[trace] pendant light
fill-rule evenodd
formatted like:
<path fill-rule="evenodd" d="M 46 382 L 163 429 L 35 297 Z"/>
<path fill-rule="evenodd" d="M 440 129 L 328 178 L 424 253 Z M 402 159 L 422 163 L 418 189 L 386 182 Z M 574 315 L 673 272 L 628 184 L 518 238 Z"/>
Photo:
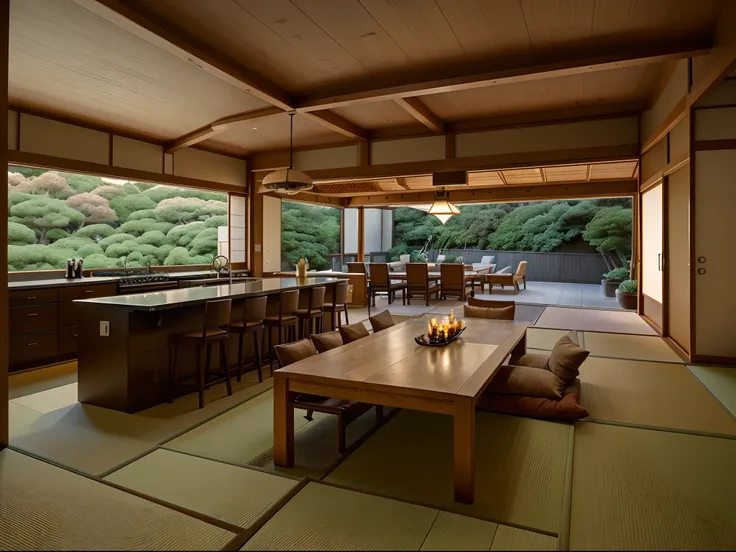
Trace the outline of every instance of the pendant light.
<path fill-rule="evenodd" d="M 313 188 L 313 183 L 311 178 L 306 174 L 293 168 L 293 119 L 294 113 L 289 113 L 290 121 L 289 167 L 285 169 L 279 169 L 268 174 L 263 180 L 262 184 L 268 191 L 275 191 L 281 194 L 290 195 L 294 195 L 300 192 L 307 191 Z"/>
<path fill-rule="evenodd" d="M 450 202 L 448 194 L 444 191 L 437 194 L 434 202 L 430 208 L 428 213 L 437 217 L 441 222 L 444 225 L 452 216 L 460 213 L 459 208 Z"/>

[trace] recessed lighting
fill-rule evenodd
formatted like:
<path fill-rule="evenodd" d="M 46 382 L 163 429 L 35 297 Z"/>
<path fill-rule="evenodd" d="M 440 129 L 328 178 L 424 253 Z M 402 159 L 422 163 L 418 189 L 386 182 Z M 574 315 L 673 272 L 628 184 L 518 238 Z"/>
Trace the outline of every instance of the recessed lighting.
<path fill-rule="evenodd" d="M 253 130 L 257 130 L 257 127 L 252 127 Z"/>

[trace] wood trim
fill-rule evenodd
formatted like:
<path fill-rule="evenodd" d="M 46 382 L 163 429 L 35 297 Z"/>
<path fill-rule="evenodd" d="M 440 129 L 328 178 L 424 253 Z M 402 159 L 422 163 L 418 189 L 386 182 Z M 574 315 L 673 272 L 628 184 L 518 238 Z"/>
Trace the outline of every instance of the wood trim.
<path fill-rule="evenodd" d="M 690 362 L 690 356 L 685 350 L 673 337 L 667 335 L 662 337 L 669 347 L 677 354 L 686 362 Z"/>
<path fill-rule="evenodd" d="M 249 209 L 249 217 L 248 226 L 250 231 L 249 254 L 248 260 L 252 276 L 259 277 L 263 276 L 263 195 L 256 193 L 256 184 L 252 170 L 247 170 L 248 184 L 250 194 Z M 260 251 L 256 251 L 256 246 L 259 246 Z"/>
<path fill-rule="evenodd" d="M 9 441 L 8 385 L 9 359 L 8 350 L 9 346 L 8 272 L 3 268 L 0 286 L 0 450 L 8 445 Z M 7 119 L 8 107 L 8 70 L 9 36 L 10 4 L 9 0 L 3 0 L 0 4 L 0 68 L 0 104 L 4 104 L 5 108 L 1 108 L 5 121 L 2 133 L 2 142 L 0 142 L 0 153 L 9 152 L 8 147 Z M 0 229 L 0 242 L 8 243 L 8 231 L 7 224 L 1 224 Z M 0 250 L 0 265 L 7 266 L 7 246 L 2 246 Z M 3 187 L 1 194 L 3 195 L 2 203 L 7 205 L 7 188 Z M 3 165 L 9 164 L 7 157 Z"/>
<path fill-rule="evenodd" d="M 264 195 L 280 199 L 285 201 L 306 203 L 331 207 L 336 208 L 343 208 L 344 206 L 342 198 L 309 192 L 301 192 L 292 196 L 285 197 L 275 192 L 260 192 L 255 195 Z"/>
<path fill-rule="evenodd" d="M 671 130 L 684 118 L 687 112 L 687 98 L 683 97 L 675 106 L 668 116 L 657 128 L 652 135 L 645 141 L 641 151 L 642 155 L 646 153 L 666 137 Z"/>
<path fill-rule="evenodd" d="M 668 253 L 669 239 L 667 230 L 669 222 L 669 176 L 664 176 L 662 184 L 662 227 L 661 231 L 662 241 L 661 261 L 662 285 L 662 336 L 669 336 L 669 279 L 668 277 L 669 263 Z M 668 163 L 669 161 L 669 144 L 668 145 Z M 669 141 L 669 133 L 667 139 Z"/>
<path fill-rule="evenodd" d="M 573 51 L 555 59 L 507 59 L 504 67 L 490 67 L 486 64 L 479 67 L 458 66 L 453 69 L 454 74 L 433 80 L 411 82 L 370 90 L 357 90 L 309 97 L 297 106 L 297 112 L 306 112 L 337 108 L 358 103 L 395 99 L 519 82 L 562 76 L 573 75 L 595 71 L 657 63 L 667 60 L 684 58 L 708 52 L 713 45 L 710 36 L 691 40 L 634 46 L 590 53 L 585 57 L 580 57 L 580 51 Z"/>
<path fill-rule="evenodd" d="M 366 130 L 348 121 L 335 113 L 327 111 L 316 113 L 302 113 L 302 115 L 309 118 L 335 132 L 352 139 L 363 140 L 368 140 L 368 134 Z"/>
<path fill-rule="evenodd" d="M 690 357 L 694 360 L 697 356 L 696 327 L 697 323 L 696 310 L 696 278 L 697 274 L 696 267 L 697 262 L 695 245 L 696 231 L 696 183 L 695 179 L 696 167 L 696 154 L 694 149 L 695 139 L 695 110 L 690 106 L 689 113 L 689 137 L 690 151 L 689 176 L 690 180 L 689 185 L 689 212 L 690 214 L 688 223 L 689 229 L 690 284 L 690 333 L 689 337 L 690 345 Z"/>
<path fill-rule="evenodd" d="M 240 123 L 268 117 L 284 113 L 282 109 L 274 107 L 241 113 L 219 119 L 210 124 L 184 135 L 168 144 L 165 149 L 165 153 L 171 153 L 208 139 L 236 124 Z"/>
<path fill-rule="evenodd" d="M 73 0 L 78 4 L 118 26 L 191 63 L 193 57 L 198 66 L 209 73 L 249 93 L 267 103 L 285 110 L 293 109 L 293 101 L 285 92 L 269 81 L 230 58 L 219 54 L 207 45 L 199 42 L 162 20 L 145 11 L 140 5 L 118 0 Z"/>
<path fill-rule="evenodd" d="M 82 173 L 98 176 L 106 176 L 151 183 L 164 184 L 227 192 L 238 192 L 243 193 L 244 189 L 237 186 L 215 182 L 165 174 L 153 173 L 144 171 L 75 160 L 52 156 L 12 150 L 6 150 L 8 155 L 7 164 L 35 167 Z"/>
<path fill-rule="evenodd" d="M 631 196 L 637 193 L 637 183 L 634 179 L 619 181 L 605 181 L 593 183 L 561 184 L 542 184 L 530 186 L 500 186 L 477 189 L 452 190 L 448 192 L 450 199 L 453 203 L 470 203 L 532 201 L 559 199 L 579 199 L 595 197 L 622 197 Z M 395 204 L 430 203 L 435 199 L 435 192 L 431 190 L 355 197 L 347 198 L 345 208 L 362 207 L 375 207 Z"/>
<path fill-rule="evenodd" d="M 357 262 L 364 262 L 365 258 L 364 225 L 364 210 L 362 207 L 358 209 L 358 222 L 357 227 L 358 241 Z"/>
<path fill-rule="evenodd" d="M 736 149 L 736 139 L 724 139 L 720 140 L 710 140 L 696 141 L 692 142 L 694 151 L 723 150 Z"/>
<path fill-rule="evenodd" d="M 701 364 L 728 365 L 736 365 L 736 358 L 732 357 L 725 357 L 705 355 L 693 355 L 691 362 Z"/>
<path fill-rule="evenodd" d="M 412 191 L 406 183 L 406 178 L 402 177 L 397 177 L 396 180 L 397 184 L 403 188 L 408 191 Z"/>
<path fill-rule="evenodd" d="M 371 163 L 371 143 L 368 139 L 360 142 L 359 147 L 359 166 L 369 166 Z"/>
<path fill-rule="evenodd" d="M 655 185 L 666 177 L 683 167 L 690 162 L 690 158 L 688 157 L 674 163 L 670 163 L 655 173 L 641 185 L 641 191 L 644 192 Z"/>
<path fill-rule="evenodd" d="M 645 314 L 641 313 L 640 312 L 640 316 L 660 337 L 664 337 L 662 336 L 662 332 L 661 330 L 654 321 Z"/>
<path fill-rule="evenodd" d="M 448 131 L 445 135 L 445 159 L 455 159 L 456 139 L 456 135 L 454 131 Z"/>
<path fill-rule="evenodd" d="M 393 100 L 402 108 L 419 122 L 430 130 L 435 133 L 444 133 L 444 122 L 430 111 L 422 102 L 419 98 L 411 97 L 399 98 Z"/>
<path fill-rule="evenodd" d="M 351 167 L 305 171 L 317 182 L 326 182 L 338 180 L 354 180 L 384 178 L 392 178 L 399 176 L 425 175 L 434 172 L 454 170 L 494 170 L 533 166 L 544 164 L 549 166 L 577 163 L 632 160 L 638 159 L 638 145 L 632 144 L 621 146 L 611 146 L 535 152 L 524 152 L 509 154 L 493 155 L 378 165 L 373 165 L 366 167 Z"/>

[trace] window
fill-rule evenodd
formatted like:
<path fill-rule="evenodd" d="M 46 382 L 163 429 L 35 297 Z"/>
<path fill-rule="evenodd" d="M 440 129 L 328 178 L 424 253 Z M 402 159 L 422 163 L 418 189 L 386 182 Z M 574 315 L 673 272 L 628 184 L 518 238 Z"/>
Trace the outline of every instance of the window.
<path fill-rule="evenodd" d="M 21 271 L 63 269 L 68 258 L 83 258 L 85 268 L 119 268 L 127 261 L 129 267 L 168 265 L 208 264 L 218 251 L 218 229 L 228 225 L 228 196 L 223 193 L 39 169 L 8 166 L 8 224 L 9 228 L 8 271 Z"/>
<path fill-rule="evenodd" d="M 333 262 L 339 268 L 341 233 L 341 209 L 325 207 L 294 202 L 282 201 L 282 232 L 281 236 L 282 270 L 292 270 L 301 257 L 309 261 L 310 269 L 319 270 L 328 270 L 333 269 Z"/>

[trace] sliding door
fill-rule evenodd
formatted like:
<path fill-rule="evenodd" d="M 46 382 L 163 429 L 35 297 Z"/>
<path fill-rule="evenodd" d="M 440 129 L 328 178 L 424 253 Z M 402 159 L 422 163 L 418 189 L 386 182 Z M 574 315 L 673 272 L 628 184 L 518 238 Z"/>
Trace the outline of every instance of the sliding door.
<path fill-rule="evenodd" d="M 642 213 L 641 238 L 642 251 L 641 256 L 641 265 L 642 269 L 641 280 L 643 302 L 642 307 L 643 314 L 649 318 L 661 331 L 663 327 L 664 318 L 663 311 L 663 272 L 664 268 L 663 249 L 663 230 L 664 226 L 663 207 L 663 186 L 661 182 L 646 190 L 642 195 L 641 209 Z"/>
<path fill-rule="evenodd" d="M 690 340 L 690 302 L 691 298 L 690 287 L 691 283 L 690 250 L 690 166 L 686 165 L 668 176 L 666 184 L 666 202 L 667 206 L 666 229 L 666 253 L 667 264 L 665 273 L 667 282 L 665 298 L 667 325 L 666 323 L 667 334 L 683 351 L 689 354 L 691 349 Z"/>

